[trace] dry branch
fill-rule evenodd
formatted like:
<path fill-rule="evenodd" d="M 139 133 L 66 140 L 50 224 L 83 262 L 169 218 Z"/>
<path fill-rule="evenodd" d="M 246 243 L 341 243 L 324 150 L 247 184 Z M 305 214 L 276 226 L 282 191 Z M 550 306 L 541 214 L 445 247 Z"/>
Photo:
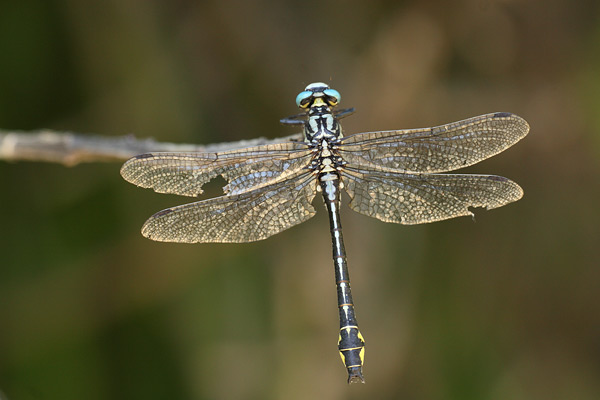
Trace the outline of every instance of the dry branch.
<path fill-rule="evenodd" d="M 84 162 L 95 162 L 124 161 L 136 155 L 149 152 L 216 152 L 300 139 L 299 135 L 295 135 L 274 139 L 259 138 L 250 140 L 206 145 L 181 144 L 158 142 L 152 139 L 138 139 L 132 135 L 113 137 L 44 130 L 28 132 L 0 130 L 0 160 L 13 161 L 36 161 L 60 163 L 67 166 L 72 166 Z"/>

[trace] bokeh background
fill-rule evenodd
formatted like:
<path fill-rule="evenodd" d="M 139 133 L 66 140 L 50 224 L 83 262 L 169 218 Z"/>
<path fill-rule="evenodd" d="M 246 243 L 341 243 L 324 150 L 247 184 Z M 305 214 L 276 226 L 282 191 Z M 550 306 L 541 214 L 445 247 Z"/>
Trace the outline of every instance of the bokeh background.
<path fill-rule="evenodd" d="M 262 242 L 239 245 L 182 245 L 151 242 L 138 234 L 142 224 L 151 213 L 189 200 L 136 188 L 119 178 L 119 163 L 85 164 L 71 168 L 45 163 L 0 163 L 0 399 L 73 399 L 600 399 L 600 161 L 600 3 L 594 0 L 331 1 L 23 0 L 0 2 L 0 128 L 17 130 L 50 129 L 116 136 L 130 134 L 164 141 L 201 144 L 294 134 L 294 129 L 279 125 L 278 119 L 297 112 L 294 97 L 309 83 L 323 80 L 342 93 L 342 106 L 355 106 L 358 113 L 343 121 L 346 133 L 437 125 L 493 111 L 511 111 L 529 120 L 531 134 L 506 152 L 471 168 L 467 172 L 503 174 L 525 189 L 524 199 L 498 210 L 476 212 L 476 223 L 466 217 L 422 226 L 389 225 L 345 209 L 342 216 L 358 318 L 367 343 L 364 385 L 349 386 L 336 349 L 338 322 L 328 223 L 321 200 L 314 201 L 319 213 L 314 219 Z"/>

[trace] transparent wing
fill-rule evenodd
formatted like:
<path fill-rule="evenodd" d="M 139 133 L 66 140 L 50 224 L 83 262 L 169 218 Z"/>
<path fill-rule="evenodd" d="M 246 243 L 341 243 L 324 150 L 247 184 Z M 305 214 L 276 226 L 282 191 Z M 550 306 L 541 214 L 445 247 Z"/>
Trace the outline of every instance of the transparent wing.
<path fill-rule="evenodd" d="M 429 128 L 362 133 L 343 138 L 339 146 L 339 153 L 349 166 L 361 169 L 395 172 L 420 173 L 432 173 L 449 171 L 475 164 L 503 151 L 524 137 L 529 132 L 529 126 L 525 120 L 516 115 L 508 113 L 492 113 L 436 127 Z"/>
<path fill-rule="evenodd" d="M 342 172 L 345 188 L 351 198 L 350 207 L 355 211 L 386 222 L 406 224 L 416 224 L 432 222 L 461 216 L 474 215 L 468 207 L 484 207 L 488 209 L 496 208 L 522 198 L 523 192 L 519 185 L 505 177 L 490 175 L 450 174 L 426 174 L 422 175 L 380 172 L 367 172 L 348 169 Z"/>
<path fill-rule="evenodd" d="M 312 217 L 316 212 L 311 203 L 316 193 L 316 183 L 315 176 L 309 173 L 303 173 L 288 180 L 239 194 L 223 196 L 167 209 L 159 212 L 148 219 L 142 228 L 142 234 L 147 238 L 158 241 L 194 243 L 204 242 L 249 242 L 261 240 L 300 223 Z"/>
<path fill-rule="evenodd" d="M 151 188 L 160 193 L 170 193 L 187 196 L 197 196 L 203 192 L 202 185 L 221 174 L 229 183 L 224 189 L 227 194 L 237 194 L 286 179 L 309 164 L 311 154 L 307 144 L 292 142 L 278 144 L 273 144 L 219 153 L 151 153 L 139 155 L 125 162 L 121 169 L 121 174 L 124 179 L 140 187 Z"/>

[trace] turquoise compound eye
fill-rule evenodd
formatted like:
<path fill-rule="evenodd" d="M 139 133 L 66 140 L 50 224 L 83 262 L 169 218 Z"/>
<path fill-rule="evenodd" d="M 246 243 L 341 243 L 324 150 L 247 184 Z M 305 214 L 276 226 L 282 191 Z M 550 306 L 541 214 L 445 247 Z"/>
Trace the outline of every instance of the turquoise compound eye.
<path fill-rule="evenodd" d="M 305 108 L 308 106 L 310 98 L 314 95 L 312 91 L 304 91 L 300 93 L 299 93 L 296 98 L 296 102 L 297 106 L 301 108 Z"/>
<path fill-rule="evenodd" d="M 328 99 L 328 103 L 333 106 L 333 105 L 337 105 L 340 101 L 341 100 L 341 96 L 338 91 L 337 91 L 333 89 L 327 89 L 322 92 L 326 95 Z"/>

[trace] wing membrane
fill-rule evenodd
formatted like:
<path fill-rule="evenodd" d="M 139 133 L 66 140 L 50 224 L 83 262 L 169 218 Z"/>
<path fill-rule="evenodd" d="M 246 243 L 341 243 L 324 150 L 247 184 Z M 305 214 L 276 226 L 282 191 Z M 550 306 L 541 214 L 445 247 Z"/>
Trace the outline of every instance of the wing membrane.
<path fill-rule="evenodd" d="M 490 210 L 522 198 L 523 191 L 515 182 L 503 177 L 491 175 L 451 174 L 426 174 L 422 175 L 380 172 L 367 172 L 348 169 L 342 173 L 345 187 L 352 200 L 349 205 L 355 211 L 386 222 L 406 224 L 416 224 L 432 222 L 462 216 L 473 215 L 468 207 L 484 207 Z"/>
<path fill-rule="evenodd" d="M 471 118 L 465 120 L 431 128 L 362 133 L 343 138 L 339 146 L 339 153 L 349 166 L 366 170 L 415 173 L 433 173 L 450 171 L 477 163 L 503 151 L 517 142 L 529 132 L 529 126 L 525 120 L 516 115 L 508 113 L 494 113 Z"/>
<path fill-rule="evenodd" d="M 147 220 L 142 229 L 142 234 L 150 239 L 158 241 L 194 243 L 207 242 L 250 242 L 264 239 L 311 218 L 316 212 L 311 203 L 316 193 L 315 176 L 309 173 L 303 173 L 288 180 L 235 195 L 228 195 L 171 208 L 158 212 Z"/>
<path fill-rule="evenodd" d="M 120 171 L 124 179 L 138 186 L 154 189 L 157 193 L 170 193 L 187 196 L 197 196 L 203 192 L 202 185 L 221 174 L 229 183 L 224 189 L 227 194 L 237 194 L 274 183 L 287 178 L 305 167 L 310 161 L 310 151 L 304 143 L 289 142 L 287 143 L 273 144 L 219 153 L 150 153 L 137 156 L 127 161 Z"/>

